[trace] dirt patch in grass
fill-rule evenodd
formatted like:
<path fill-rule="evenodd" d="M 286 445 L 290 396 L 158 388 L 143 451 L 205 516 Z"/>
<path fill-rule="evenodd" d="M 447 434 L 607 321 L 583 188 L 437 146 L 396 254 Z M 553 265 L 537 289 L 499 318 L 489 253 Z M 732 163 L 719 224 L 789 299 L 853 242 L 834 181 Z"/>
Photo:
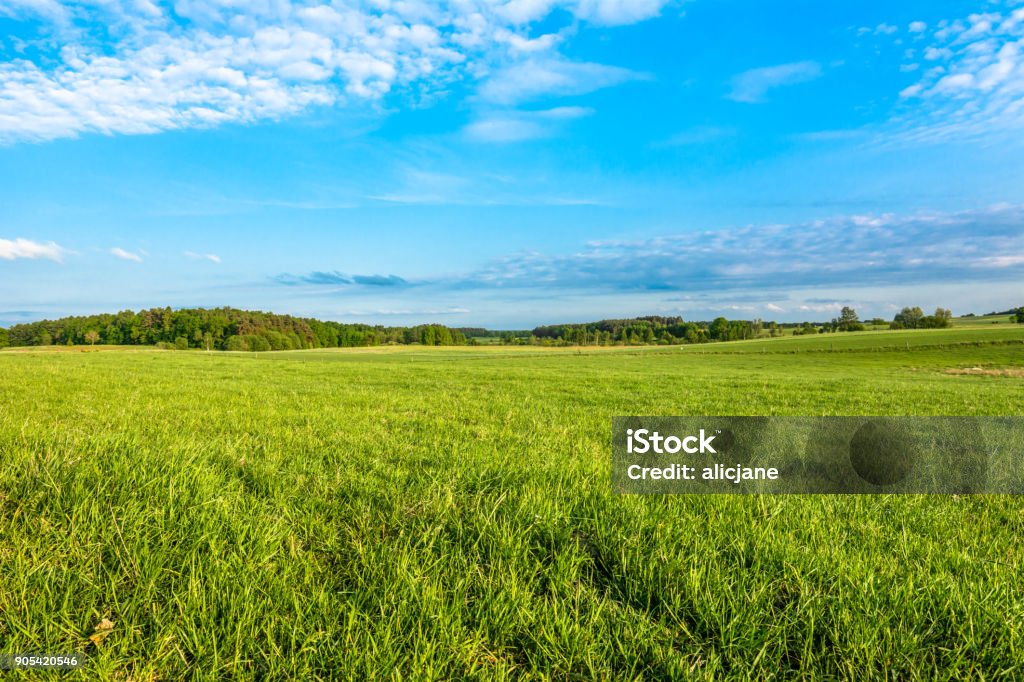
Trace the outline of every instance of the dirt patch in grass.
<path fill-rule="evenodd" d="M 944 370 L 946 374 L 957 375 L 984 376 L 995 376 L 1024 378 L 1024 368 L 1004 368 L 1000 369 L 992 368 L 971 367 L 969 368 L 952 368 Z"/>

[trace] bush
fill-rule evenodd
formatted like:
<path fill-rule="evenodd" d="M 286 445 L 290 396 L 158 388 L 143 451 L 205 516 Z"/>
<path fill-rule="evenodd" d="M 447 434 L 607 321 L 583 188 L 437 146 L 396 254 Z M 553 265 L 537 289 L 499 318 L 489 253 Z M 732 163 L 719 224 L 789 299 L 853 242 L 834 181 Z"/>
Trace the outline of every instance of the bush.
<path fill-rule="evenodd" d="M 241 352 L 245 352 L 249 350 L 249 347 L 245 339 L 241 336 L 234 335 L 228 338 L 225 345 L 225 349 L 229 351 Z"/>
<path fill-rule="evenodd" d="M 251 352 L 265 352 L 273 350 L 273 349 L 269 341 L 264 337 L 257 335 L 245 335 L 245 339 Z"/>
<path fill-rule="evenodd" d="M 295 341 L 284 334 L 276 331 L 269 331 L 261 335 L 261 338 L 265 339 L 269 344 L 271 350 L 279 351 L 282 350 L 291 350 L 295 348 Z"/>
<path fill-rule="evenodd" d="M 174 346 L 177 350 L 188 350 L 189 346 L 187 338 L 180 336 L 175 339 Z"/>

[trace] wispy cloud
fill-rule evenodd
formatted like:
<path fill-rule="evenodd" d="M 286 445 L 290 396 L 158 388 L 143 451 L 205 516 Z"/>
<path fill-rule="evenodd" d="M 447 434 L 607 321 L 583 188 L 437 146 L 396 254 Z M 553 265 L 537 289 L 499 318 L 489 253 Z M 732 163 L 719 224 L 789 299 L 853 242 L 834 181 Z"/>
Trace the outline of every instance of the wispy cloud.
<path fill-rule="evenodd" d="M 215 254 L 206 254 L 189 251 L 184 252 L 185 257 L 195 260 L 205 260 L 217 264 L 223 263 L 221 257 Z"/>
<path fill-rule="evenodd" d="M 538 252 L 521 253 L 501 259 L 451 284 L 460 288 L 538 288 L 550 290 L 633 291 L 724 291 L 738 289 L 851 286 L 867 281 L 877 286 L 952 281 L 968 282 L 1024 276 L 1024 207 L 998 207 L 984 210 L 945 214 L 929 214 L 901 217 L 890 215 L 861 215 L 794 225 L 771 225 L 675 235 L 635 241 L 602 241 L 570 255 L 551 255 Z"/>
<path fill-rule="evenodd" d="M 629 24 L 659 15 L 666 0 L 465 0 L 431 3 L 338 3 L 313 6 L 284 2 L 252 3 L 187 0 L 170 7 L 150 2 L 81 2 L 70 7 L 50 0 L 18 0 L 0 5 L 0 14 L 51 38 L 0 64 L 0 143 L 48 140 L 87 133 L 134 134 L 280 119 L 321 107 L 372 106 L 388 95 L 417 98 L 450 92 L 453 81 L 481 82 L 480 97 L 505 106 L 546 96 L 579 95 L 641 76 L 628 70 L 606 65 L 570 61 L 559 52 L 559 34 L 535 35 L 532 26 L 557 11 L 568 11 L 584 22 L 608 26 Z"/>
<path fill-rule="evenodd" d="M 665 6 L 669 4 L 668 0 L 580 0 L 576 10 L 577 15 L 586 20 L 605 25 L 619 25 L 635 23 L 658 15 Z"/>
<path fill-rule="evenodd" d="M 468 179 L 457 175 L 427 171 L 412 167 L 407 167 L 402 170 L 402 182 L 394 190 L 368 196 L 369 200 L 401 204 L 437 204 L 462 203 L 466 200 L 464 194 L 470 183 Z"/>
<path fill-rule="evenodd" d="M 134 262 L 139 263 L 143 261 L 141 254 L 130 252 L 119 247 L 115 247 L 110 250 L 111 254 L 117 258 Z"/>
<path fill-rule="evenodd" d="M 483 83 L 479 91 L 480 97 L 485 101 L 502 105 L 512 105 L 548 96 L 565 96 L 580 95 L 633 80 L 650 78 L 645 74 L 622 68 L 595 63 L 575 62 L 556 56 L 550 56 L 545 58 L 535 58 L 501 69 Z"/>
<path fill-rule="evenodd" d="M 66 249 L 53 242 L 42 243 L 22 238 L 17 238 L 13 240 L 0 239 L 0 259 L 11 261 L 18 259 L 47 259 L 61 264 L 65 255 L 69 253 Z"/>
<path fill-rule="evenodd" d="M 953 282 L 964 285 L 1024 278 L 1024 206 L 1001 206 L 958 213 L 855 215 L 792 225 L 767 225 L 675 234 L 632 241 L 616 240 L 592 242 L 569 254 L 553 254 L 536 251 L 513 254 L 493 261 L 468 274 L 425 277 L 413 283 L 397 275 L 358 276 L 335 271 L 275 276 L 277 284 L 325 289 L 358 287 L 393 288 L 414 286 L 424 297 L 455 291 L 467 294 L 518 298 L 535 294 L 547 299 L 564 301 L 576 296 L 596 296 L 672 294 L 661 300 L 699 305 L 702 310 L 735 305 L 770 313 L 828 312 L 842 301 L 815 297 L 806 292 L 857 288 L 869 283 L 876 288 L 938 286 Z M 787 303 L 787 292 L 804 291 L 801 301 Z"/>
<path fill-rule="evenodd" d="M 932 29 L 922 22 L 913 22 L 908 29 L 923 45 L 907 52 L 918 60 L 903 65 L 902 69 L 909 73 L 919 73 L 917 80 L 904 87 L 900 94 L 902 102 L 894 123 L 902 139 L 912 141 L 935 141 L 986 137 L 1024 129 L 1024 6 L 1013 10 L 971 14 L 966 18 L 938 22 Z"/>
<path fill-rule="evenodd" d="M 551 109 L 536 111 L 507 111 L 488 114 L 471 123 L 464 128 L 464 134 L 472 140 L 498 143 L 517 142 L 550 137 L 558 132 L 560 123 L 588 116 L 594 113 L 592 109 L 580 107 L 559 107 Z"/>
<path fill-rule="evenodd" d="M 517 25 L 526 24 L 545 17 L 554 9 L 560 7 L 570 11 L 581 20 L 601 25 L 612 26 L 631 24 L 657 16 L 671 0 L 571 0 L 567 2 L 559 0 L 509 0 L 502 2 L 489 3 L 494 12 L 505 19 Z M 462 3 L 465 7 L 471 3 Z"/>
<path fill-rule="evenodd" d="M 349 286 L 354 285 L 370 287 L 397 287 L 409 285 L 406 280 L 395 275 L 350 275 L 335 271 L 326 272 L 316 271 L 305 275 L 280 274 L 273 278 L 277 283 L 289 286 L 307 285 L 320 286 Z"/>
<path fill-rule="evenodd" d="M 731 90 L 727 97 L 737 102 L 750 103 L 760 103 L 764 101 L 768 92 L 776 88 L 809 82 L 819 78 L 824 74 L 821 65 L 814 61 L 802 61 L 774 66 L 755 68 L 737 75 L 731 80 Z"/>

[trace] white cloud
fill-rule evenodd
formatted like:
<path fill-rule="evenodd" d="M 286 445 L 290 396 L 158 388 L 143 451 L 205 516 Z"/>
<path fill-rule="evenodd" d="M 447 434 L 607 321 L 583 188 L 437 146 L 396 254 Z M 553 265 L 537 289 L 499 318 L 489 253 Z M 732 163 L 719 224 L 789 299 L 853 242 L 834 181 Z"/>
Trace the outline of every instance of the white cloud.
<path fill-rule="evenodd" d="M 43 243 L 21 238 L 17 238 L 13 240 L 0 239 L 0 259 L 11 261 L 17 259 L 47 259 L 59 263 L 63 261 L 63 256 L 69 252 L 54 242 Z"/>
<path fill-rule="evenodd" d="M 909 24 L 908 30 L 913 33 L 922 33 L 927 30 L 927 24 L 922 21 L 914 21 Z"/>
<path fill-rule="evenodd" d="M 56 0 L 5 0 L 0 6 L 0 17 L 17 17 L 23 14 L 44 18 L 62 24 L 66 22 L 68 17 L 68 11 Z"/>
<path fill-rule="evenodd" d="M 183 254 L 188 258 L 196 260 L 206 260 L 218 264 L 222 264 L 222 260 L 217 254 L 208 254 L 198 253 L 190 251 L 187 251 Z"/>
<path fill-rule="evenodd" d="M 592 22 L 605 25 L 618 25 L 631 24 L 657 16 L 668 2 L 664 0 L 580 0 L 577 10 L 577 16 Z"/>
<path fill-rule="evenodd" d="M 910 28 L 928 42 L 922 52 L 924 59 L 932 64 L 900 92 L 902 107 L 898 114 L 898 137 L 912 141 L 931 141 L 989 136 L 1024 129 L 1024 6 L 1007 13 L 972 14 L 965 19 L 939 22 L 932 32 L 921 22 L 912 23 Z"/>
<path fill-rule="evenodd" d="M 518 253 L 496 261 L 456 282 L 460 287 L 572 289 L 634 291 L 765 291 L 772 287 L 811 288 L 854 286 L 870 280 L 874 286 L 917 285 L 942 282 L 968 283 L 983 280 L 1018 281 L 1024 269 L 1024 206 L 998 206 L 987 209 L 957 213 L 933 213 L 908 216 L 880 215 L 856 215 L 801 224 L 752 226 L 721 230 L 675 234 L 645 239 L 597 241 L 569 254 Z"/>
<path fill-rule="evenodd" d="M 579 95 L 632 80 L 643 78 L 647 76 L 622 68 L 593 63 L 573 62 L 560 57 L 547 57 L 528 60 L 500 70 L 484 83 L 480 89 L 481 99 L 498 104 L 511 105 L 551 95 L 560 96 Z"/>
<path fill-rule="evenodd" d="M 738 102 L 751 103 L 758 103 L 763 102 L 766 94 L 771 90 L 778 87 L 792 85 L 809 82 L 815 80 L 823 75 L 823 70 L 818 62 L 810 61 L 804 61 L 754 69 L 739 74 L 732 79 L 732 89 L 727 98 Z"/>
<path fill-rule="evenodd" d="M 172 14 L 149 0 L 122 2 L 95 0 L 67 5 L 48 0 L 7 0 L 0 4 L 0 15 L 33 25 L 54 38 L 36 54 L 0 61 L 0 144 L 78 136 L 83 133 L 134 134 L 280 119 L 320 107 L 372 105 L 388 95 L 416 97 L 448 91 L 453 80 L 479 81 L 482 99 L 507 105 L 548 95 L 575 95 L 622 83 L 639 75 L 616 67 L 570 61 L 558 53 L 561 34 L 534 35 L 533 25 L 557 10 L 569 11 L 585 22 L 619 26 L 658 15 L 666 0 L 464 0 L 338 3 L 313 6 L 279 0 L 247 3 L 236 0 L 177 0 Z"/>
<path fill-rule="evenodd" d="M 143 259 L 141 255 L 136 253 L 130 252 L 119 247 L 114 247 L 109 251 L 112 255 L 120 259 L 141 263 Z"/>
<path fill-rule="evenodd" d="M 764 307 L 769 311 L 779 313 L 785 313 L 786 311 L 785 309 L 773 303 L 769 303 Z"/>
<path fill-rule="evenodd" d="M 998 268 L 1007 268 L 1024 265 L 1024 253 L 1014 254 L 997 256 L 993 256 L 980 258 L 975 261 L 976 266 L 985 268 L 989 267 Z"/>
<path fill-rule="evenodd" d="M 514 142 L 541 138 L 546 137 L 550 134 L 548 130 L 535 121 L 518 117 L 499 117 L 485 119 L 471 123 L 465 127 L 464 132 L 470 139 L 489 142 Z"/>
<path fill-rule="evenodd" d="M 478 141 L 502 143 L 523 141 L 550 137 L 556 133 L 560 123 L 588 116 L 594 112 L 590 109 L 581 107 L 559 107 L 551 109 L 538 111 L 507 111 L 489 115 L 471 123 L 465 127 L 463 132 L 470 138 Z"/>

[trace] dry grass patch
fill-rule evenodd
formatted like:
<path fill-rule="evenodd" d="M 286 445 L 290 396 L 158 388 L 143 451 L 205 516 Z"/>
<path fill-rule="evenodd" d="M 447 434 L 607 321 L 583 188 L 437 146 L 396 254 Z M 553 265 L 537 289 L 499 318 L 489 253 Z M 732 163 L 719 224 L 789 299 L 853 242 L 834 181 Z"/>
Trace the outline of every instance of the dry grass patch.
<path fill-rule="evenodd" d="M 991 368 L 972 367 L 968 368 L 950 368 L 945 370 L 945 374 L 958 375 L 983 376 L 996 376 L 1024 378 L 1024 368 Z"/>

